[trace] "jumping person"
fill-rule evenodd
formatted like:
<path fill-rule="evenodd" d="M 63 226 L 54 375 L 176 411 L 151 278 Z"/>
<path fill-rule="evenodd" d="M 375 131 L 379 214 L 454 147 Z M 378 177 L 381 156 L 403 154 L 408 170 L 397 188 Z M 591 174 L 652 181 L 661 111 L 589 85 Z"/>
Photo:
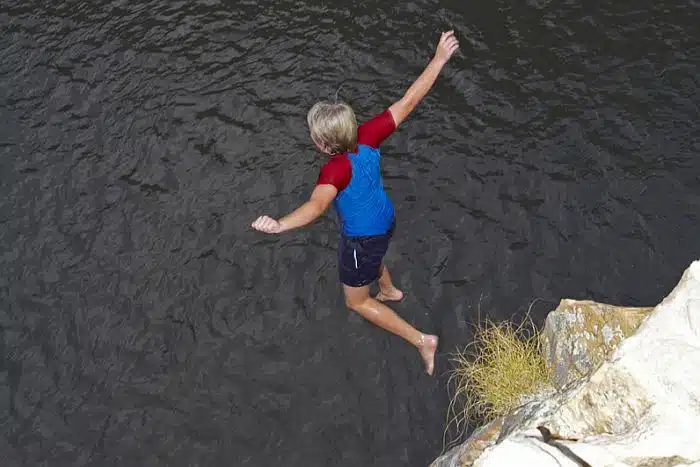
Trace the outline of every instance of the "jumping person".
<path fill-rule="evenodd" d="M 278 234 L 307 225 L 317 219 L 333 202 L 341 228 L 338 259 L 339 278 L 343 286 L 347 306 L 371 322 L 405 339 L 417 348 L 424 362 L 427 374 L 432 375 L 434 368 L 434 356 L 438 343 L 438 336 L 424 334 L 407 323 L 382 302 L 402 300 L 403 294 L 392 282 L 389 271 L 383 261 L 395 228 L 394 207 L 384 190 L 380 170 L 380 145 L 407 117 L 432 87 L 443 68 L 459 46 L 453 31 L 442 33 L 434 56 L 418 79 L 411 85 L 402 98 L 380 114 L 358 127 L 353 109 L 345 103 L 318 102 L 309 110 L 307 118 L 311 139 L 318 150 L 331 157 L 323 166 L 310 199 L 288 215 L 277 220 L 267 216 L 258 217 L 252 224 L 253 229 L 270 234 Z M 369 285 L 378 280 L 379 292 L 375 298 L 370 297 Z"/>

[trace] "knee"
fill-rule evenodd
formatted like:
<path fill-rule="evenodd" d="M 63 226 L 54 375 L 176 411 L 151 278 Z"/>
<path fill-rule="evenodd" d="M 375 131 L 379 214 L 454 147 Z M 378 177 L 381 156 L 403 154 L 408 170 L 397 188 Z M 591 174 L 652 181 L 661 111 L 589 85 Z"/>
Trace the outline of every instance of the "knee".
<path fill-rule="evenodd" d="M 345 300 L 345 304 L 348 309 L 354 311 L 356 310 L 358 305 L 358 301 L 348 297 L 346 297 Z"/>
<path fill-rule="evenodd" d="M 362 306 L 365 302 L 365 298 L 360 299 L 352 297 L 345 297 L 345 303 L 347 308 L 353 311 L 360 311 L 358 310 L 362 308 Z"/>

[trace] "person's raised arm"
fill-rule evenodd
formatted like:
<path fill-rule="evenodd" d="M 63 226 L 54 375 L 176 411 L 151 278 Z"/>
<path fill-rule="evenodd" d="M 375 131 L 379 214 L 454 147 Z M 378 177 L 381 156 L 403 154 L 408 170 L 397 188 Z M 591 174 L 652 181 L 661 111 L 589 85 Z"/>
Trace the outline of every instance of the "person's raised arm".
<path fill-rule="evenodd" d="M 454 35 L 454 31 L 443 32 L 437 47 L 434 57 L 419 77 L 409 88 L 401 99 L 389 107 L 389 110 L 397 127 L 402 123 L 433 86 L 442 69 L 460 45 Z"/>
<path fill-rule="evenodd" d="M 321 184 L 316 186 L 309 200 L 289 214 L 277 220 L 267 216 L 259 216 L 252 224 L 253 228 L 264 233 L 277 234 L 290 230 L 302 227 L 314 221 L 324 213 L 334 199 L 338 192 L 337 188 L 330 184 Z"/>

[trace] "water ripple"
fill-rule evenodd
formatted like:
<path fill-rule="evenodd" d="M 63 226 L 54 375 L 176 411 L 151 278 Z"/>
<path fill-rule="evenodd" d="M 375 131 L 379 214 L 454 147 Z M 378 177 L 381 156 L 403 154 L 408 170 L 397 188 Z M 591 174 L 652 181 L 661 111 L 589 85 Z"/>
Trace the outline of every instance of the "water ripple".
<path fill-rule="evenodd" d="M 0 163 L 2 167 L 0 214 L 0 404 L 3 410 L 0 444 L 6 465 L 287 465 L 425 465 L 441 452 L 449 352 L 467 343 L 477 314 L 500 319 L 522 316 L 534 298 L 543 299 L 532 309 L 539 320 L 562 296 L 636 305 L 656 304 L 698 254 L 700 151 L 698 3 L 664 1 L 642 6 L 628 2 L 594 6 L 575 2 L 410 1 L 399 4 L 278 1 L 23 2 L 8 0 L 0 4 Z M 383 148 L 385 181 L 398 213 L 399 230 L 387 260 L 408 298 L 397 310 L 415 325 L 443 336 L 436 379 L 423 377 L 414 350 L 344 309 L 335 273 L 336 227 L 330 213 L 309 229 L 280 238 L 258 236 L 247 227 L 255 215 L 285 213 L 308 196 L 321 161 L 309 143 L 304 113 L 315 100 L 339 97 L 352 103 L 361 121 L 387 107 L 413 81 L 429 58 L 440 29 L 455 28 L 463 46 L 421 106 Z"/>

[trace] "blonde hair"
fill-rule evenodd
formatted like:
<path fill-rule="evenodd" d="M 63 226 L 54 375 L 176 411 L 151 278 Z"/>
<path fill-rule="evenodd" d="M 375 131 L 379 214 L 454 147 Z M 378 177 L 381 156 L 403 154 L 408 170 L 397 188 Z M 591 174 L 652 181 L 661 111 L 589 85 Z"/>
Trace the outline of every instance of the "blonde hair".
<path fill-rule="evenodd" d="M 342 103 L 332 103 L 323 101 L 315 104 L 309 111 L 307 115 L 307 120 L 312 140 L 324 152 L 332 155 L 354 151 L 357 144 L 357 124 L 354 112 L 348 104 Z"/>

